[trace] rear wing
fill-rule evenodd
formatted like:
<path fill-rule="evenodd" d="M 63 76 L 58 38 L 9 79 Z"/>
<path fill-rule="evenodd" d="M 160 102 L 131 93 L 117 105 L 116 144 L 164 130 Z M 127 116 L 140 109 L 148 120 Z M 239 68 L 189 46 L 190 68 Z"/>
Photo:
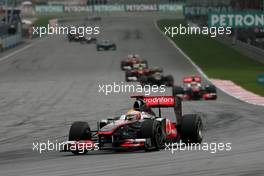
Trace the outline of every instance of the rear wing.
<path fill-rule="evenodd" d="M 183 83 L 189 83 L 194 82 L 201 83 L 201 77 L 199 76 L 195 76 L 193 77 L 187 77 L 183 78 Z"/>
<path fill-rule="evenodd" d="M 175 105 L 175 101 L 173 96 L 146 96 L 148 97 L 143 97 L 143 99 L 146 103 L 148 107 L 155 108 L 162 107 L 166 108 L 166 107 L 170 108 L 168 107 L 174 107 Z"/>
<path fill-rule="evenodd" d="M 134 98 L 142 100 L 146 103 L 147 107 L 152 108 L 159 108 L 159 117 L 161 117 L 161 108 L 174 108 L 175 115 L 177 120 L 177 123 L 180 123 L 182 118 L 182 103 L 181 98 L 177 97 L 169 96 L 151 96 L 137 95 L 133 95 L 135 96 L 131 96 L 131 98 Z"/>

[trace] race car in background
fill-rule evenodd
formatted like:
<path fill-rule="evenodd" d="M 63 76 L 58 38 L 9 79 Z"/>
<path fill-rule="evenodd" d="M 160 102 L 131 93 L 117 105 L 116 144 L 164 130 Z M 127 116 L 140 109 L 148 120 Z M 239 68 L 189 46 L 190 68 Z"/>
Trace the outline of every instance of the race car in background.
<path fill-rule="evenodd" d="M 159 67 L 151 68 L 152 69 L 147 68 L 143 68 L 145 67 L 145 64 L 141 65 L 142 64 L 135 64 L 138 66 L 132 70 L 127 70 L 125 73 L 125 78 L 127 82 L 133 81 L 137 81 L 141 78 L 139 77 L 151 75 L 158 72 L 161 73 L 163 72 L 163 69 Z"/>
<path fill-rule="evenodd" d="M 86 36 L 85 37 L 81 37 L 80 40 L 81 44 L 95 44 L 97 42 L 97 38 L 96 37 Z"/>
<path fill-rule="evenodd" d="M 96 46 L 97 51 L 110 50 L 116 50 L 117 49 L 116 44 L 109 40 L 101 40 L 103 41 L 99 41 Z"/>
<path fill-rule="evenodd" d="M 74 42 L 79 42 L 82 37 L 79 36 L 81 35 L 77 33 L 75 34 L 68 33 L 67 38 L 68 36 L 68 40 L 69 42 L 76 41 Z"/>
<path fill-rule="evenodd" d="M 143 75 L 140 77 L 139 77 L 138 81 L 139 81 L 141 85 L 157 85 L 159 86 L 164 85 L 168 87 L 170 87 L 174 86 L 174 79 L 172 75 L 165 75 L 161 72 L 155 72 L 155 73 L 147 75 Z"/>
<path fill-rule="evenodd" d="M 87 122 L 80 121 L 74 122 L 71 126 L 69 133 L 69 141 L 65 142 L 64 145 L 63 151 L 67 152 L 71 152 L 76 155 L 81 154 L 85 154 L 91 150 L 118 150 L 122 149 L 126 150 L 137 149 L 141 149 L 148 151 L 158 150 L 165 147 L 165 142 L 177 142 L 180 140 L 190 145 L 194 143 L 197 144 L 202 142 L 203 137 L 202 133 L 203 129 L 202 118 L 197 114 L 190 114 L 182 115 L 182 106 L 181 99 L 171 96 L 132 96 L 132 98 L 136 98 L 133 108 L 128 111 L 127 113 L 120 116 L 99 121 L 95 130 L 92 130 Z M 162 108 L 173 108 L 175 113 L 176 118 L 175 122 L 162 116 L 161 111 Z M 158 108 L 158 114 L 154 114 L 153 108 Z M 88 144 L 89 150 L 85 148 Z"/>
<path fill-rule="evenodd" d="M 68 36 L 68 41 L 70 42 L 74 41 L 76 42 L 80 42 L 81 44 L 88 43 L 86 44 L 95 43 L 97 42 L 97 40 L 95 37 L 89 36 L 82 36 L 78 33 L 74 34 L 68 33 L 67 38 Z"/>
<path fill-rule="evenodd" d="M 147 60 L 144 60 L 140 59 L 139 55 L 135 54 L 128 55 L 128 57 L 126 60 L 122 60 L 121 63 L 120 68 L 121 66 L 121 70 L 131 70 L 139 67 L 139 65 L 143 66 L 144 68 L 148 68 L 148 64 Z"/>
<path fill-rule="evenodd" d="M 202 85 L 201 82 L 201 77 L 199 76 L 191 76 L 183 78 L 184 87 L 178 86 L 174 86 L 173 89 L 173 96 L 177 96 L 184 100 L 216 100 L 217 98 L 217 94 L 216 87 L 213 85 L 208 84 Z"/>

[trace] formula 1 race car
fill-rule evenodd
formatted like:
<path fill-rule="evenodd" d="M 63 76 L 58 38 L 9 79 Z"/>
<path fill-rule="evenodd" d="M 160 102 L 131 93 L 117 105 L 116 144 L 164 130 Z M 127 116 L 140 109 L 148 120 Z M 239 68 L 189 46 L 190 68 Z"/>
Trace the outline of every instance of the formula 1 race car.
<path fill-rule="evenodd" d="M 145 60 L 140 59 L 139 56 L 140 55 L 128 55 L 128 58 L 126 60 L 122 60 L 121 63 L 120 68 L 121 66 L 121 70 L 131 70 L 139 67 L 139 65 L 144 66 L 144 68 L 148 68 L 148 62 Z"/>
<path fill-rule="evenodd" d="M 97 51 L 108 50 L 116 50 L 117 49 L 116 44 L 112 42 L 109 40 L 103 40 L 99 42 L 98 42 L 96 47 L 97 49 Z"/>
<path fill-rule="evenodd" d="M 76 42 L 80 42 L 81 44 L 88 43 L 86 44 L 95 43 L 97 42 L 97 40 L 95 37 L 87 36 L 81 36 L 81 35 L 77 33 L 78 34 L 73 34 L 69 33 L 68 36 L 69 43 L 70 42 L 74 41 Z"/>
<path fill-rule="evenodd" d="M 124 149 L 122 150 L 141 149 L 148 151 L 158 150 L 165 147 L 165 142 L 177 142 L 181 141 L 187 144 L 198 144 L 202 142 L 203 137 L 202 133 L 203 129 L 202 118 L 197 114 L 192 114 L 182 115 L 182 108 L 181 99 L 171 96 L 134 96 L 131 98 L 136 98 L 133 109 L 129 110 L 126 114 L 113 118 L 109 118 L 98 122 L 96 130 L 92 130 L 87 122 L 80 121 L 74 122 L 71 126 L 69 133 L 69 141 L 65 142 L 62 152 L 71 152 L 77 155 L 80 154 L 85 154 L 91 150 L 117 150 Z M 161 108 L 174 108 L 176 119 L 174 122 L 168 118 L 164 118 L 161 113 Z M 154 114 L 153 108 L 158 108 L 159 115 Z"/>
<path fill-rule="evenodd" d="M 178 86 L 174 86 L 173 89 L 173 96 L 177 96 L 183 99 L 184 100 L 216 100 L 217 98 L 216 86 L 207 84 L 203 85 L 201 83 L 201 77 L 199 76 L 191 76 L 189 77 L 185 77 L 183 80 L 184 86 L 182 87 Z"/>
<path fill-rule="evenodd" d="M 81 37 L 82 38 L 78 33 L 74 34 L 68 33 L 67 38 L 68 36 L 68 40 L 69 42 L 76 41 L 74 42 L 80 41 Z"/>
<path fill-rule="evenodd" d="M 84 36 L 86 37 L 81 37 L 80 40 L 81 44 L 89 44 L 96 43 L 97 42 L 97 38 L 89 36 Z"/>
<path fill-rule="evenodd" d="M 163 72 L 163 69 L 158 67 L 153 68 L 149 69 L 145 69 L 141 64 L 137 64 L 140 66 L 138 66 L 139 68 L 131 70 L 127 70 L 125 74 L 125 78 L 127 82 L 133 81 L 137 81 L 141 78 L 139 77 L 151 75 L 158 72 L 161 73 Z"/>
<path fill-rule="evenodd" d="M 174 86 L 174 79 L 172 75 L 163 75 L 163 73 L 159 72 L 155 72 L 154 74 L 144 75 L 142 75 L 139 79 L 139 83 L 140 81 L 141 85 L 156 85 L 161 86 L 159 85 L 164 85 L 168 87 L 170 87 Z"/>

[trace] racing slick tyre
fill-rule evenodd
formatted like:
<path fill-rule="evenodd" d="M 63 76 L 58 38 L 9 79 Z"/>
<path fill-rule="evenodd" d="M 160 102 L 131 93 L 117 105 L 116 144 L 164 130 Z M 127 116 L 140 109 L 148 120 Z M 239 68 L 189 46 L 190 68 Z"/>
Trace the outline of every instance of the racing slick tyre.
<path fill-rule="evenodd" d="M 132 81 L 127 78 L 133 75 L 128 71 L 126 71 L 125 74 L 125 78 L 126 82 L 129 82 Z"/>
<path fill-rule="evenodd" d="M 213 85 L 208 85 L 206 88 L 207 93 L 216 93 L 216 87 Z"/>
<path fill-rule="evenodd" d="M 105 49 L 102 47 L 98 46 L 96 47 L 97 51 L 101 51 Z"/>
<path fill-rule="evenodd" d="M 113 45 L 112 50 L 116 50 L 117 49 L 116 45 Z"/>
<path fill-rule="evenodd" d="M 150 71 L 152 73 L 162 73 L 163 72 L 163 68 L 159 67 L 155 67 L 157 68 L 151 68 Z"/>
<path fill-rule="evenodd" d="M 126 61 L 121 61 L 120 67 L 122 71 L 123 70 L 124 72 L 125 69 L 124 68 L 126 65 Z"/>
<path fill-rule="evenodd" d="M 148 83 L 148 77 L 143 75 L 140 77 L 139 76 L 139 81 L 142 86 L 149 84 Z"/>
<path fill-rule="evenodd" d="M 182 87 L 178 86 L 174 86 L 172 90 L 173 96 L 182 95 L 184 94 L 184 89 Z"/>
<path fill-rule="evenodd" d="M 202 120 L 200 116 L 196 114 L 187 114 L 189 115 L 184 115 L 182 119 L 181 126 L 181 137 L 182 141 L 188 144 L 194 144 L 201 143 L 203 138 L 202 132 L 203 128 Z"/>
<path fill-rule="evenodd" d="M 148 68 L 148 61 L 146 60 L 144 60 L 141 62 L 147 66 L 144 68 Z"/>
<path fill-rule="evenodd" d="M 207 85 L 205 90 L 207 94 L 208 93 L 212 95 L 211 96 L 210 100 L 216 100 L 217 98 L 217 91 L 215 86 L 213 85 Z"/>
<path fill-rule="evenodd" d="M 141 130 L 141 137 L 146 139 L 150 139 L 150 143 L 146 142 L 145 148 L 145 152 L 146 151 L 158 150 L 164 147 L 165 143 L 165 138 L 164 131 L 162 127 L 161 123 L 154 119 L 150 119 L 152 120 L 147 120 L 142 123 Z"/>
<path fill-rule="evenodd" d="M 166 83 L 167 81 L 166 86 L 170 87 L 174 86 L 174 79 L 172 75 L 168 75 L 166 78 Z"/>
<path fill-rule="evenodd" d="M 92 136 L 90 127 L 87 122 L 77 121 L 78 122 L 74 122 L 71 126 L 69 134 L 69 141 L 74 141 L 87 140 L 91 140 L 91 136 Z M 76 155 L 85 154 L 87 153 L 87 150 L 81 152 L 78 150 L 74 151 L 71 152 Z"/>

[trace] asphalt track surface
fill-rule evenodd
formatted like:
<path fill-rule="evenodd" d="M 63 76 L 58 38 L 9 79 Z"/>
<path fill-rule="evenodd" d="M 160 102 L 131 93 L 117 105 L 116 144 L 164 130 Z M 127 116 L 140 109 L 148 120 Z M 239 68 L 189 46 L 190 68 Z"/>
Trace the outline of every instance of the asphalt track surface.
<path fill-rule="evenodd" d="M 106 96 L 98 92 L 98 85 L 124 81 L 124 74 L 120 69 L 120 61 L 130 53 L 137 53 L 148 60 L 151 66 L 162 66 L 167 74 L 173 74 L 178 83 L 183 76 L 197 73 L 193 66 L 162 36 L 155 27 L 152 17 L 118 17 L 107 17 L 98 22 L 102 32 L 99 38 L 111 39 L 115 41 L 119 50 L 112 52 L 96 52 L 94 45 L 82 45 L 78 43 L 68 43 L 63 36 L 57 36 L 46 38 L 29 48 L 5 60 L 0 62 L 0 176 L 7 176 L 21 175 L 30 176 L 48 175 L 53 176 L 90 175 L 110 175 L 114 176 L 123 175 L 150 176 L 171 175 L 201 175 L 205 176 L 222 175 L 257 176 L 264 175 L 264 129 L 263 118 L 264 111 L 263 107 L 253 106 L 239 101 L 219 91 L 219 101 L 183 102 L 184 113 L 197 113 L 201 115 L 204 121 L 205 129 L 205 135 L 204 142 L 232 142 L 232 150 L 218 152 L 214 154 L 204 151 L 179 151 L 172 154 L 168 151 L 151 152 L 147 153 L 143 152 L 114 153 L 110 152 L 91 152 L 84 156 L 75 156 L 70 153 L 62 153 L 55 151 L 45 152 L 41 154 L 32 150 L 32 142 L 52 140 L 62 140 L 67 139 L 68 130 L 72 122 L 78 120 L 86 120 L 94 127 L 97 120 L 122 113 L 132 106 L 132 101 L 128 99 L 129 94 L 113 94 Z M 169 89 L 167 94 L 172 93 Z"/>

